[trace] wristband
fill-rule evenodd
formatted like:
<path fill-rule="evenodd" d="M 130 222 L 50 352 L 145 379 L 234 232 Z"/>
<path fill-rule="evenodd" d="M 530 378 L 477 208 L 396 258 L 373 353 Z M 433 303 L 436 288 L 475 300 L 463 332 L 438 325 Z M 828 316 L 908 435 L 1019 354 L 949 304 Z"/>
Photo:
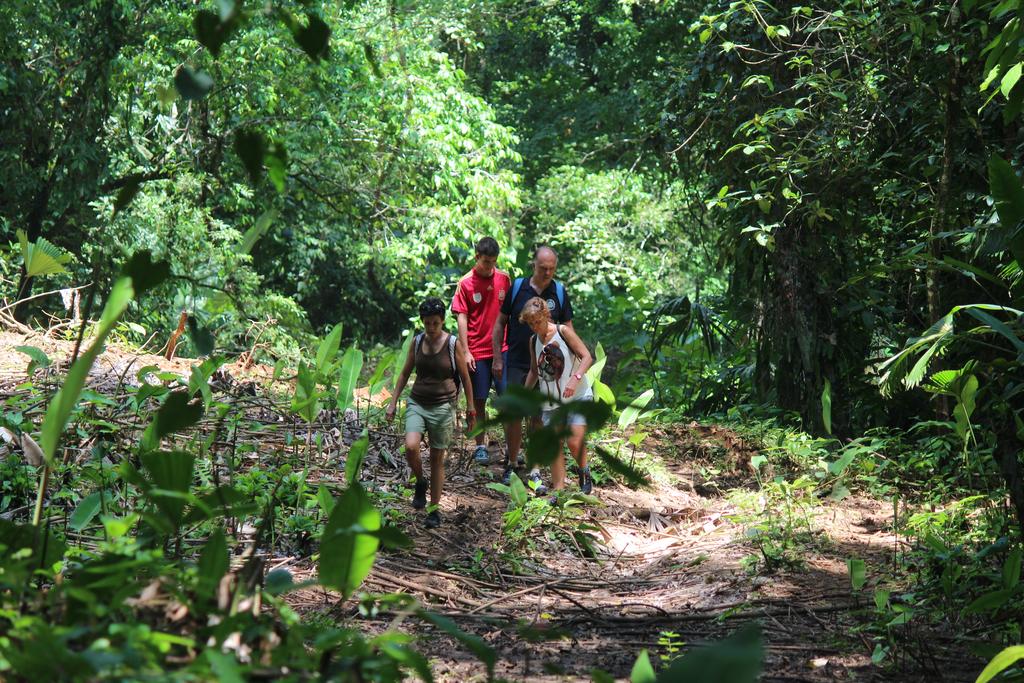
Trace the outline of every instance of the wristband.
<path fill-rule="evenodd" d="M 465 411 L 465 415 L 470 416 L 476 416 L 476 412 L 475 410 L 473 411 Z"/>
<path fill-rule="evenodd" d="M 577 373 L 572 376 L 578 381 L 582 381 L 583 377 L 582 374 L 578 373 Z"/>

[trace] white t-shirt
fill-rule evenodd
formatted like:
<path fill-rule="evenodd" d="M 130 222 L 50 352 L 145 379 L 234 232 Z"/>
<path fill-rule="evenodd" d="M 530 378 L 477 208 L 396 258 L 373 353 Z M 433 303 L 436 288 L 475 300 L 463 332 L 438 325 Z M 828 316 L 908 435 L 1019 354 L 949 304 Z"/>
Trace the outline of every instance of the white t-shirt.
<path fill-rule="evenodd" d="M 561 334 L 561 326 L 556 325 L 555 333 L 547 344 L 542 343 L 539 335 L 535 335 L 532 349 L 538 372 L 538 389 L 547 396 L 565 401 L 592 400 L 593 396 L 589 381 L 585 374 L 579 382 L 572 397 L 564 400 L 563 393 L 568 382 L 573 375 L 577 357 L 568 346 Z M 558 406 L 554 403 L 549 403 L 544 406 L 544 410 L 552 410 Z"/>

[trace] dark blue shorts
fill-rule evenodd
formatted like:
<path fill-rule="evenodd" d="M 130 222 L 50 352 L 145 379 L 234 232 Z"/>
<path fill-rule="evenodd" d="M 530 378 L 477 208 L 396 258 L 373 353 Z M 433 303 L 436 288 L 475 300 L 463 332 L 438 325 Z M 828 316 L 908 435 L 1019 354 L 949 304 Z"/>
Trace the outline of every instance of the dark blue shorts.
<path fill-rule="evenodd" d="M 470 378 L 472 383 L 474 399 L 482 399 L 486 400 L 492 386 L 498 396 L 504 393 L 506 385 L 505 375 L 500 379 L 494 377 L 492 373 L 492 359 L 476 359 L 476 370 L 470 372 Z M 508 355 L 503 354 L 503 359 Z"/>

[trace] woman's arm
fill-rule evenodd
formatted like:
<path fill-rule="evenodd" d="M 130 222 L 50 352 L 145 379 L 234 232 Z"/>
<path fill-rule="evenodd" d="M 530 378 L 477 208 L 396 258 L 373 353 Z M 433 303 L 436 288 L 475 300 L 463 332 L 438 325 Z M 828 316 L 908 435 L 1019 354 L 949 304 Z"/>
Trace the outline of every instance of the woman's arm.
<path fill-rule="evenodd" d="M 391 420 L 395 414 L 399 398 L 407 383 L 413 369 L 415 360 L 415 349 L 416 345 L 415 338 L 410 346 L 405 363 L 396 383 L 395 389 L 388 407 L 385 414 L 387 420 Z"/>
<path fill-rule="evenodd" d="M 457 369 L 461 378 L 466 400 L 466 405 L 467 425 L 471 430 L 474 425 L 476 416 L 475 412 L 473 390 L 472 382 L 470 378 L 467 360 L 467 354 L 460 343 L 456 343 L 455 348 L 455 354 Z"/>
<path fill-rule="evenodd" d="M 593 359 L 587 347 L 572 328 L 566 325 L 562 325 L 560 332 L 570 350 L 581 360 L 580 364 L 573 376 L 567 382 L 563 394 L 563 398 L 569 398 L 573 396 L 580 381 L 575 378 L 575 374 L 584 375 L 593 363 Z"/>
<path fill-rule="evenodd" d="M 533 388 L 537 383 L 539 376 L 537 361 L 535 354 L 535 341 L 536 337 L 535 335 L 530 338 L 529 343 L 531 366 L 527 376 L 524 381 L 524 386 L 527 388 Z"/>

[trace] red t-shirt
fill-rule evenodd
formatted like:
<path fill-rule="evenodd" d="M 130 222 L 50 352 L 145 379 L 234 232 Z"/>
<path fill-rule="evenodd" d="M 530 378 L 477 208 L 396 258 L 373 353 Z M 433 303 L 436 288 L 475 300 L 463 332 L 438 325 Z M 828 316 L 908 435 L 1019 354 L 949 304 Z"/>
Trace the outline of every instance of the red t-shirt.
<path fill-rule="evenodd" d="M 508 274 L 496 269 L 491 277 L 482 277 L 473 269 L 460 280 L 451 306 L 452 312 L 467 314 L 469 352 L 475 359 L 488 359 L 493 357 L 492 333 L 501 305 L 511 289 L 511 282 Z"/>

